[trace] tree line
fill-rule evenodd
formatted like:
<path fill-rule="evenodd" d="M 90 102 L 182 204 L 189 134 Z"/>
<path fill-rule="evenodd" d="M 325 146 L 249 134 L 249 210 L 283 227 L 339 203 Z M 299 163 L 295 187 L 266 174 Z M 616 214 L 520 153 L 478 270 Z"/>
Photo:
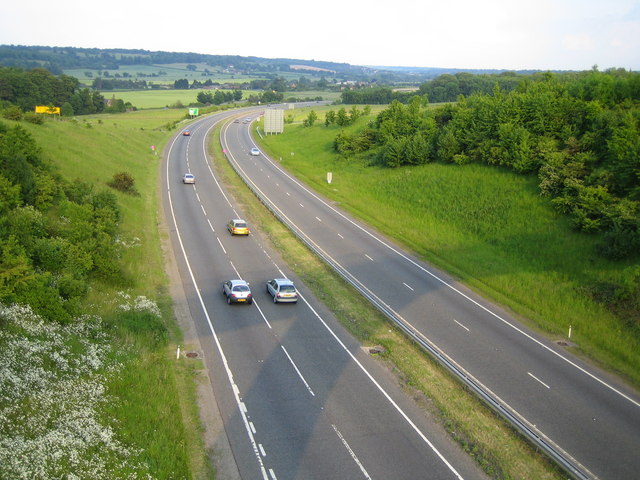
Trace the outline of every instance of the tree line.
<path fill-rule="evenodd" d="M 437 161 L 460 164 L 475 162 L 508 168 L 520 173 L 538 175 L 541 194 L 551 197 L 557 210 L 571 216 L 575 229 L 586 232 L 602 232 L 604 240 L 600 252 L 610 258 L 616 259 L 640 256 L 640 73 L 617 70 L 602 72 L 594 70 L 568 76 L 549 73 L 526 77 L 513 90 L 505 91 L 496 83 L 490 93 L 480 92 L 458 97 L 457 102 L 427 109 L 430 98 L 416 93 L 406 105 L 396 100 L 369 125 L 353 136 L 342 132 L 334 140 L 334 149 L 344 155 L 363 154 L 378 164 L 392 168 Z"/>
<path fill-rule="evenodd" d="M 88 291 L 90 277 L 112 282 L 121 278 L 118 260 L 120 256 L 117 238 L 121 214 L 115 195 L 107 190 L 97 191 L 90 185 L 81 181 L 65 182 L 51 165 L 43 160 L 41 150 L 29 133 L 19 125 L 10 127 L 0 122 L 0 304 L 27 304 L 45 319 L 67 322 L 80 314 L 80 303 Z"/>
<path fill-rule="evenodd" d="M 104 98 L 99 92 L 80 87 L 80 83 L 76 78 L 65 75 L 56 76 L 47 70 L 40 68 L 25 70 L 14 67 L 0 67 L 0 111 L 12 106 L 17 107 L 24 112 L 33 112 L 36 105 L 54 106 L 60 106 L 66 115 L 79 115 L 99 113 L 105 111 L 105 103 Z"/>

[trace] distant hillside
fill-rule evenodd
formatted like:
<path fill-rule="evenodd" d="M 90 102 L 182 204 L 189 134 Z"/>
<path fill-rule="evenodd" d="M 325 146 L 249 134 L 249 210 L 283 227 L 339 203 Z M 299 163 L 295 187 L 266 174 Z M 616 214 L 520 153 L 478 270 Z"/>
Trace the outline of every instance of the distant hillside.
<path fill-rule="evenodd" d="M 62 74 L 66 70 L 82 69 L 93 70 L 117 70 L 123 67 L 138 65 L 150 65 L 193 64 L 206 65 L 214 69 L 232 69 L 239 74 L 250 75 L 280 75 L 284 73 L 291 73 L 334 78 L 345 81 L 364 81 L 385 84 L 408 83 L 417 84 L 446 73 L 455 73 L 463 70 L 455 69 L 408 67 L 381 67 L 361 66 L 325 61 L 279 58 L 245 57 L 233 55 L 213 55 L 188 52 L 184 53 L 142 50 L 138 49 L 107 49 L 62 47 L 9 45 L 0 45 L 0 66 L 19 67 L 25 69 L 44 68 L 57 75 Z M 499 73 L 501 70 L 464 70 L 470 73 Z"/>

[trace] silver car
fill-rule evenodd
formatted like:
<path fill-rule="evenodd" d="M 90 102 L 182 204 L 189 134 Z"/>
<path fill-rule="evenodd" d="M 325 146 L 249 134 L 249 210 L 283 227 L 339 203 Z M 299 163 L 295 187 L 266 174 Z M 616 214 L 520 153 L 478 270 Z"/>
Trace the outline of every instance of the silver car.
<path fill-rule="evenodd" d="M 243 303 L 252 304 L 252 296 L 249 285 L 245 280 L 238 279 L 223 281 L 222 292 L 226 297 L 228 304 L 235 303 Z"/>
<path fill-rule="evenodd" d="M 259 149 L 254 147 L 255 148 L 251 148 L 250 153 L 253 156 L 258 156 L 260 155 L 260 151 Z"/>
<path fill-rule="evenodd" d="M 190 173 L 187 173 L 183 175 L 182 182 L 185 184 L 195 184 L 195 179 L 194 175 Z"/>
<path fill-rule="evenodd" d="M 293 282 L 285 278 L 276 278 L 268 281 L 266 284 L 266 289 L 269 294 L 272 295 L 274 303 L 287 302 L 296 303 L 298 299 L 298 294 Z"/>

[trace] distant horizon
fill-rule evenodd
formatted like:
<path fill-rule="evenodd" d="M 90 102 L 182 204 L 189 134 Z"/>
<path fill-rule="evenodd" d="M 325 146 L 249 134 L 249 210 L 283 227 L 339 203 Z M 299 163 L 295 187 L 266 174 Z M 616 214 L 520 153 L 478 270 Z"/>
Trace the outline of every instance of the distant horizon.
<path fill-rule="evenodd" d="M 453 67 L 431 66 L 405 65 L 361 64 L 355 64 L 341 61 L 286 57 L 280 56 L 268 57 L 256 55 L 246 55 L 215 53 L 203 53 L 192 50 L 186 51 L 138 48 L 110 47 L 88 47 L 82 46 L 60 45 L 28 44 L 10 44 L 2 43 L 0 47 L 15 47 L 63 49 L 68 48 L 84 50 L 127 51 L 142 51 L 152 53 L 161 53 L 207 55 L 221 57 L 262 58 L 275 61 L 280 60 L 291 60 L 305 62 L 327 63 L 374 69 L 389 69 L 426 70 L 453 70 L 462 72 L 467 71 L 494 71 L 498 72 L 513 71 L 517 73 L 522 71 L 531 72 L 544 72 L 548 71 L 557 72 L 575 72 L 592 70 L 595 66 L 600 71 L 605 71 L 611 69 L 623 69 L 629 71 L 640 71 L 627 68 L 621 66 L 609 67 L 602 69 L 598 66 L 594 65 L 587 69 L 583 69 L 579 70 L 567 68 L 546 69 L 534 68 L 510 68 L 488 67 L 483 68 L 477 67 Z"/>

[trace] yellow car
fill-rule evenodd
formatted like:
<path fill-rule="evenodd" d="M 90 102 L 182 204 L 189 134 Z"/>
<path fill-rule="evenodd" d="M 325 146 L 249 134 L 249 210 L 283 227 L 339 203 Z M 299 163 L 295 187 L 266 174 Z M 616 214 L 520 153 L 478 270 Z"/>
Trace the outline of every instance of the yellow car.
<path fill-rule="evenodd" d="M 227 225 L 227 228 L 232 235 L 249 235 L 250 232 L 246 222 L 241 219 L 231 219 Z"/>

